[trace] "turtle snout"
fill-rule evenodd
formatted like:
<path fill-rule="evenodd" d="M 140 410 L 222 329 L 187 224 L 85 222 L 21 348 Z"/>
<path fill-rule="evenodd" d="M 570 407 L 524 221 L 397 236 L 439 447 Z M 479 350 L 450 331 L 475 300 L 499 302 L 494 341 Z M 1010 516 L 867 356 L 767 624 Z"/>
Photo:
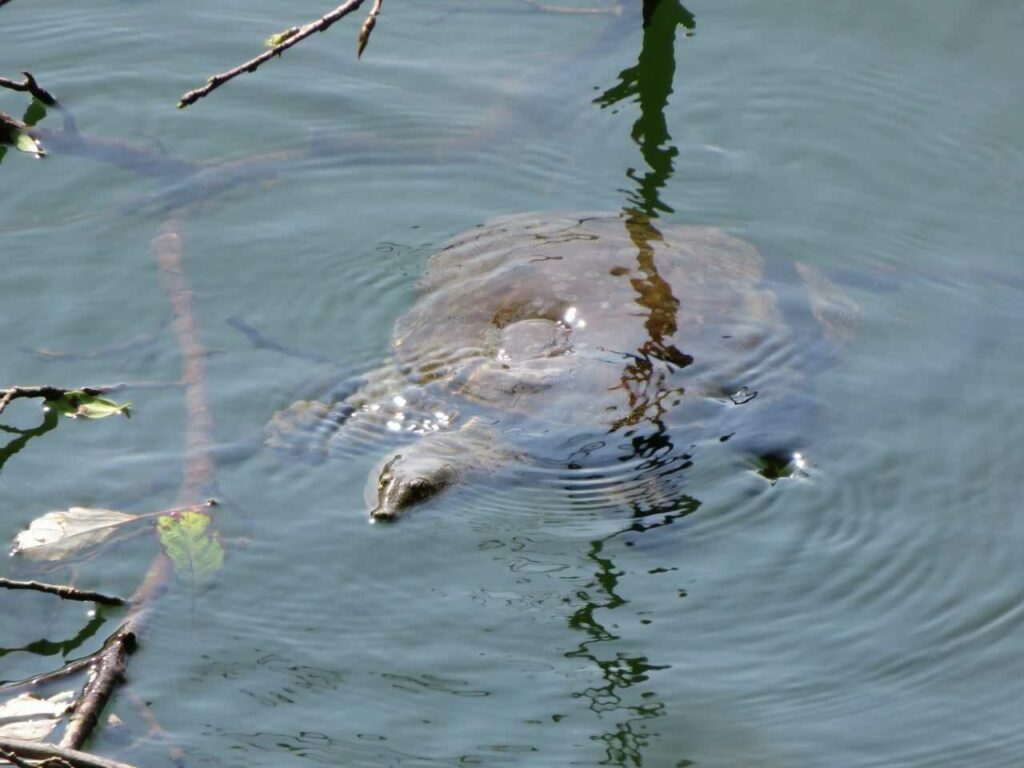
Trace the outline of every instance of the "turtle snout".
<path fill-rule="evenodd" d="M 376 505 L 370 511 L 371 521 L 393 522 L 408 510 L 437 495 L 457 481 L 457 472 L 452 465 L 440 462 L 409 462 L 410 466 L 404 466 L 400 456 L 386 463 L 376 483 Z"/>

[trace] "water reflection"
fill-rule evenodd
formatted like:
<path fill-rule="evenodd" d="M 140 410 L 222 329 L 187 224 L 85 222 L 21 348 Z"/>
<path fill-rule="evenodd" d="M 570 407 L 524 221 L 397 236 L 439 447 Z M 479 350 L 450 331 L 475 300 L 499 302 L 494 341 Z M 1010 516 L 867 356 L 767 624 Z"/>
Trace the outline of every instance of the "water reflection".
<path fill-rule="evenodd" d="M 675 72 L 675 46 L 677 27 L 681 26 L 691 32 L 695 29 L 695 17 L 677 0 L 643 0 L 643 41 L 637 64 L 620 72 L 618 82 L 593 101 L 604 109 L 634 99 L 638 102 L 640 113 L 632 128 L 631 137 L 638 146 L 648 169 L 641 175 L 631 167 L 626 174 L 638 187 L 627 194 L 629 208 L 654 216 L 657 211 L 672 212 L 671 208 L 660 199 L 659 193 L 674 172 L 673 161 L 679 152 L 671 142 L 664 111 L 671 94 Z"/>
<path fill-rule="evenodd" d="M 63 641 L 53 641 L 45 639 L 40 639 L 20 647 L 0 647 L 0 657 L 17 652 L 25 652 L 40 656 L 66 655 L 78 649 L 96 634 L 107 620 L 102 611 L 96 611 L 74 637 Z M 8 684 L 12 681 L 2 680 L 0 684 Z"/>
<path fill-rule="evenodd" d="M 635 98 L 641 111 L 630 133 L 648 167 L 642 174 L 630 167 L 625 174 L 636 186 L 627 193 L 624 224 L 636 251 L 637 276 L 630 278 L 637 304 L 645 309 L 647 337 L 622 369 L 621 384 L 629 402 L 628 414 L 611 425 L 611 432 L 622 430 L 631 437 L 627 459 L 643 458 L 640 471 L 653 480 L 652 491 L 631 502 L 633 521 L 626 530 L 590 542 L 586 557 L 594 568 L 593 579 L 575 594 L 581 605 L 569 617 L 568 626 L 586 637 L 567 657 L 588 659 L 599 670 L 603 683 L 575 693 L 598 717 L 613 717 L 614 723 L 595 738 L 603 742 L 605 755 L 601 765 L 642 766 L 644 752 L 656 734 L 649 730 L 651 721 L 666 715 L 666 703 L 647 687 L 652 672 L 667 669 L 642 654 L 621 650 L 620 638 L 597 618 L 601 611 L 613 611 L 627 603 L 617 590 L 623 571 L 616 566 L 607 544 L 626 531 L 640 532 L 668 524 L 699 509 L 700 501 L 688 495 L 663 492 L 665 477 L 692 466 L 689 454 L 678 454 L 663 419 L 668 406 L 682 396 L 682 389 L 669 386 L 668 380 L 673 370 L 691 365 L 694 359 L 671 342 L 677 333 L 679 300 L 656 266 L 654 243 L 664 240 L 654 221 L 659 212 L 673 211 L 659 196 L 672 174 L 678 150 L 672 143 L 664 111 L 671 93 L 675 71 L 674 51 L 677 27 L 694 30 L 695 18 L 678 0 L 645 0 L 643 6 L 643 42 L 637 63 L 619 73 L 619 81 L 593 101 L 604 109 Z M 642 423 L 654 428 L 640 435 L 631 430 Z"/>
<path fill-rule="evenodd" d="M 22 429 L 0 424 L 0 432 L 15 435 L 16 437 L 0 448 L 0 471 L 12 456 L 21 451 L 32 438 L 40 436 L 56 428 L 60 418 L 59 414 L 54 410 L 47 410 L 42 422 L 39 426 L 29 429 Z"/>

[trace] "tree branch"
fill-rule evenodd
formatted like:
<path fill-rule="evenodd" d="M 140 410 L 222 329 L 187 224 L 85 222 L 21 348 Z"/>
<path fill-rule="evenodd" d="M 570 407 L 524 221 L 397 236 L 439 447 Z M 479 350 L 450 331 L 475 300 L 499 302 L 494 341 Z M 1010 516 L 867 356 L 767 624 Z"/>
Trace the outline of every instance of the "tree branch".
<path fill-rule="evenodd" d="M 0 750 L 13 753 L 20 758 L 31 760 L 48 760 L 52 759 L 61 760 L 76 768 L 134 768 L 129 764 L 107 759 L 91 754 L 71 749 L 64 748 L 41 742 L 4 737 L 0 736 Z"/>
<path fill-rule="evenodd" d="M 127 385 L 113 385 L 109 387 L 84 387 L 76 389 L 69 389 L 43 385 L 45 386 L 18 386 L 0 390 L 0 413 L 2 413 L 13 400 L 21 398 L 39 398 L 49 400 L 55 400 L 65 396 L 69 392 L 75 391 L 84 392 L 87 396 L 95 397 L 124 387 Z"/>
<path fill-rule="evenodd" d="M 18 581 L 0 577 L 0 588 L 4 588 L 16 590 L 33 590 L 55 595 L 63 599 L 117 606 L 125 605 L 126 601 L 122 598 L 103 594 L 98 592 L 81 590 L 68 586 L 51 584 L 34 581 Z"/>
<path fill-rule="evenodd" d="M 230 70 L 210 77 L 205 85 L 184 94 L 178 102 L 178 107 L 183 108 L 204 97 L 225 83 L 244 73 L 255 71 L 259 66 L 316 33 L 325 31 L 335 23 L 356 10 L 363 4 L 364 0 L 349 0 L 315 21 L 306 24 L 296 29 L 289 30 L 281 35 L 282 39 L 278 43 L 261 54 Z M 379 10 L 379 2 L 375 2 L 375 10 Z"/>
<path fill-rule="evenodd" d="M 54 106 L 58 103 L 56 99 L 50 92 L 40 86 L 30 72 L 22 71 L 25 78 L 21 83 L 0 76 L 0 87 L 16 91 L 27 92 L 45 104 L 50 106 Z M 10 0 L 0 0 L 0 7 L 1 5 Z"/>

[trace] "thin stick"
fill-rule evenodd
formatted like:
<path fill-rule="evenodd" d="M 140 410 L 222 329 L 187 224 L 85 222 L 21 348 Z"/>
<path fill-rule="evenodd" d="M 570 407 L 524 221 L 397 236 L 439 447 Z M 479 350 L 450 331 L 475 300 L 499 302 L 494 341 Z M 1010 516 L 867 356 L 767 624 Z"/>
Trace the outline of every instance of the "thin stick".
<path fill-rule="evenodd" d="M 112 760 L 76 750 L 56 746 L 40 742 L 4 737 L 0 737 L 0 750 L 9 751 L 22 758 L 26 758 L 30 760 L 48 760 L 53 759 L 62 760 L 75 768 L 134 768 L 129 764 Z"/>
<path fill-rule="evenodd" d="M 204 97 L 225 83 L 244 73 L 255 71 L 259 66 L 316 33 L 325 31 L 336 22 L 358 9 L 365 0 L 349 0 L 315 21 L 305 24 L 274 46 L 261 54 L 230 70 L 210 77 L 205 85 L 184 94 L 178 102 L 178 107 L 183 108 Z"/>
<path fill-rule="evenodd" d="M 22 759 L 15 753 L 5 749 L 0 749 L 0 758 L 19 768 L 37 768 L 36 763 L 31 763 Z"/>
<path fill-rule="evenodd" d="M 4 588 L 16 590 L 33 590 L 55 595 L 63 599 L 117 606 L 125 605 L 126 601 L 120 597 L 108 595 L 92 591 L 80 590 L 70 586 L 50 584 L 34 581 L 18 581 L 0 577 L 0 588 Z"/>
<path fill-rule="evenodd" d="M 30 72 L 22 71 L 25 78 L 21 83 L 0 76 L 0 87 L 16 91 L 25 92 L 29 92 L 34 97 L 45 104 L 50 106 L 54 106 L 58 103 L 53 95 L 45 89 L 40 86 Z M 10 0 L 0 0 L 0 7 L 1 5 Z"/>
<path fill-rule="evenodd" d="M 55 681 L 64 679 L 76 674 L 91 665 L 96 655 L 92 654 L 88 656 L 68 663 L 56 670 L 38 675 L 24 680 L 13 682 L 0 686 L 0 692 L 12 692 L 39 687 Z"/>

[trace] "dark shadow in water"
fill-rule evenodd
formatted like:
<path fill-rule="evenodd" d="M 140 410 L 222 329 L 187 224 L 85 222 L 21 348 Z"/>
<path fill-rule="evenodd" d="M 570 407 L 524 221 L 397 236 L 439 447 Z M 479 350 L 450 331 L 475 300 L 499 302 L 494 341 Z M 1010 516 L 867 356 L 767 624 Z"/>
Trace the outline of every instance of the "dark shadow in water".
<path fill-rule="evenodd" d="M 24 448 L 31 439 L 42 435 L 52 430 L 57 426 L 60 416 L 55 410 L 50 410 L 45 413 L 43 421 L 39 426 L 32 429 L 23 430 L 11 427 L 0 425 L 0 431 L 18 436 L 0 448 L 0 471 L 10 458 Z"/>
<path fill-rule="evenodd" d="M 666 410 L 683 392 L 667 384 L 673 370 L 690 365 L 694 359 L 672 343 L 678 329 L 678 300 L 658 271 L 653 244 L 663 239 L 653 220 L 662 212 L 673 212 L 659 195 L 673 174 L 677 148 L 672 144 L 665 115 L 675 73 L 675 43 L 678 26 L 691 31 L 695 28 L 694 16 L 677 0 L 645 0 L 643 6 L 643 42 L 637 63 L 619 73 L 619 81 L 593 101 L 604 109 L 635 99 L 641 111 L 630 132 L 648 168 L 641 173 L 630 167 L 625 173 L 635 186 L 627 192 L 625 225 L 636 248 L 639 277 L 631 280 L 637 304 L 645 310 L 648 337 L 623 368 L 621 383 L 629 401 L 629 413 L 611 427 L 630 437 L 630 455 L 621 457 L 624 462 L 642 456 L 644 477 L 650 479 L 653 491 L 644 502 L 632 503 L 633 522 L 621 532 L 591 542 L 586 556 L 594 567 L 594 578 L 575 594 L 580 605 L 569 618 L 569 627 L 587 636 L 567 657 L 589 659 L 600 672 L 603 683 L 573 694 L 586 701 L 597 716 L 614 718 L 614 724 L 594 738 L 604 743 L 605 757 L 601 765 L 642 766 L 644 751 L 657 734 L 649 730 L 650 722 L 664 715 L 666 707 L 653 690 L 631 690 L 638 686 L 646 688 L 652 672 L 666 668 L 641 655 L 622 650 L 618 636 L 596 617 L 600 611 L 613 611 L 627 603 L 616 591 L 623 571 L 616 566 L 607 546 L 613 538 L 628 532 L 642 532 L 667 525 L 699 509 L 698 499 L 673 491 L 676 473 L 691 466 L 690 456 L 677 452 L 663 419 Z"/>
<path fill-rule="evenodd" d="M 11 648 L 0 648 L 0 657 L 16 652 L 26 652 L 41 656 L 51 656 L 60 654 L 65 656 L 80 647 L 97 633 L 102 626 L 106 623 L 107 619 L 102 611 L 97 611 L 90 619 L 88 623 L 71 639 L 58 642 L 42 639 L 33 642 L 23 647 Z M 5 683 L 10 681 L 0 681 Z"/>

